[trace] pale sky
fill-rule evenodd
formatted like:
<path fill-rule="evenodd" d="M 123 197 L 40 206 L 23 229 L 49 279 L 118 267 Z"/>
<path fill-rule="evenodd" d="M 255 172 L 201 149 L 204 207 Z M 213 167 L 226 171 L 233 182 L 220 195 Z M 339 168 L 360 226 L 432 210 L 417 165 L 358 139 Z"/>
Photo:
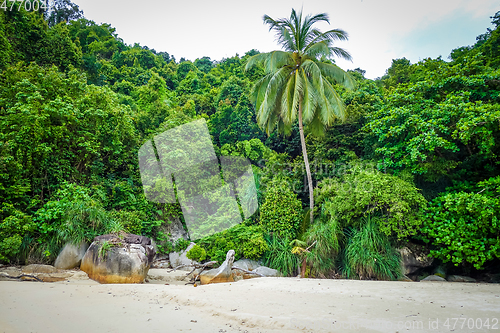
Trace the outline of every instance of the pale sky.
<path fill-rule="evenodd" d="M 264 52 L 280 49 L 275 40 L 274 34 L 263 23 L 262 18 L 265 13 L 275 19 L 289 17 L 292 8 L 299 10 L 302 6 L 304 14 L 328 13 L 330 17 L 330 24 L 317 25 L 322 31 L 338 28 L 348 31 L 349 41 L 336 44 L 351 52 L 353 63 L 338 59 L 337 64 L 345 70 L 359 68 L 366 70 L 366 77 L 372 79 L 383 75 L 393 59 L 405 57 L 413 63 L 428 57 L 435 58 L 441 55 L 446 61 L 452 49 L 462 46 L 474 44 L 476 36 L 483 33 L 492 26 L 490 17 L 500 10 L 500 3 L 495 0 L 366 0 L 342 1 L 258 0 L 246 1 L 224 0 L 161 1 L 155 0 L 128 1 L 124 0 L 72 0 L 84 11 L 85 17 L 98 23 L 108 23 L 115 27 L 118 34 L 127 44 L 139 43 L 157 51 L 166 51 L 178 60 L 182 57 L 191 60 L 207 56 L 214 60 L 245 54 L 248 50 L 255 49 Z"/>

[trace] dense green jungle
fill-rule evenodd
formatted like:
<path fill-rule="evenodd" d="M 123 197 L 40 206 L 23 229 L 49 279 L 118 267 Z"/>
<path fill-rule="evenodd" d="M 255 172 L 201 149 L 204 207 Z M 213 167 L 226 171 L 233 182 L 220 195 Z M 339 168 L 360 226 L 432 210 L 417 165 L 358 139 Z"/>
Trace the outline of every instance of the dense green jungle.
<path fill-rule="evenodd" d="M 425 59 L 413 64 L 405 58 L 393 60 L 383 77 L 373 80 L 365 78 L 362 68 L 344 72 L 335 65 L 335 56 L 350 57 L 342 49 L 334 48 L 330 42 L 343 39 L 341 32 L 324 36 L 316 45 L 301 46 L 270 16 L 263 20 L 279 35 L 284 51 L 263 54 L 256 50 L 216 61 L 207 57 L 188 60 L 138 44 L 126 45 L 110 24 L 98 24 L 85 18 L 79 8 L 67 1 L 57 1 L 54 11 L 0 10 L 0 262 L 4 264 L 53 263 L 64 243 L 90 241 L 99 234 L 126 232 L 154 238 L 160 255 L 185 249 L 191 240 L 198 244 L 187 255 L 198 261 L 214 260 L 223 261 L 229 248 L 235 250 L 237 258 L 256 259 L 290 277 L 302 272 L 305 277 L 395 280 L 403 278 L 400 248 L 417 248 L 434 259 L 433 269 L 480 278 L 500 274 L 500 28 L 500 12 L 492 13 L 492 23 L 473 45 L 451 49 L 449 58 Z M 165 225 L 184 220 L 180 204 L 152 202 L 145 197 L 139 171 L 138 148 L 162 132 L 199 119 L 205 119 L 217 156 L 242 156 L 252 163 L 259 206 L 258 212 L 234 227 L 200 239 L 173 239 Z M 284 70 L 287 81 L 280 87 L 276 81 Z M 289 64 L 296 60 L 301 55 L 300 71 Z M 303 148 L 307 148 L 308 166 L 304 161 Z M 309 183 L 314 197 L 313 211 Z M 315 95 L 316 87 L 324 95 Z"/>

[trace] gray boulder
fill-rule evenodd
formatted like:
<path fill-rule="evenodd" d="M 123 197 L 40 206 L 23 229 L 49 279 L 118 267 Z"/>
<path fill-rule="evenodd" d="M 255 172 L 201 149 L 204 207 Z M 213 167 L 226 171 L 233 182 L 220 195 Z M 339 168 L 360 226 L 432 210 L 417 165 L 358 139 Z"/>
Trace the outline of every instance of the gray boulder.
<path fill-rule="evenodd" d="M 253 270 L 253 272 L 264 275 L 266 277 L 278 277 L 282 276 L 280 272 L 274 269 L 265 266 L 261 266 Z"/>
<path fill-rule="evenodd" d="M 424 282 L 446 282 L 446 279 L 443 278 L 439 276 L 435 275 L 430 275 L 425 278 L 419 281 Z"/>
<path fill-rule="evenodd" d="M 450 282 L 463 282 L 472 283 L 476 282 L 476 279 L 470 277 L 464 276 L 455 275 L 451 275 L 447 277 L 447 280 Z"/>
<path fill-rule="evenodd" d="M 173 252 L 169 254 L 169 261 L 172 268 L 175 268 L 183 265 L 187 265 L 183 267 L 178 268 L 181 270 L 193 270 L 191 269 L 193 268 L 188 266 L 190 265 L 197 262 L 190 260 L 192 259 L 187 258 L 187 253 L 193 246 L 194 248 L 195 243 L 191 242 L 190 244 L 184 251 L 180 252 Z"/>
<path fill-rule="evenodd" d="M 54 267 L 60 269 L 71 269 L 80 266 L 81 261 L 86 252 L 88 248 L 88 244 L 84 242 L 79 243 L 81 244 L 76 245 L 72 243 L 66 243 L 65 245 L 59 254 L 54 264 Z"/>
<path fill-rule="evenodd" d="M 236 281 L 243 279 L 247 279 L 260 277 L 264 276 L 265 277 L 275 277 L 282 276 L 280 272 L 274 269 L 268 268 L 270 267 L 263 266 L 258 262 L 253 260 L 247 259 L 241 259 L 234 263 L 232 267 L 233 269 L 233 276 Z M 249 272 L 244 272 L 238 269 L 243 269 Z M 255 272 L 257 274 L 251 274 Z"/>
<path fill-rule="evenodd" d="M 422 246 L 410 243 L 405 247 L 398 250 L 401 254 L 402 258 L 404 273 L 405 275 L 409 275 L 416 274 L 417 272 L 429 267 L 432 266 L 434 259 L 428 256 L 428 251 Z"/>
<path fill-rule="evenodd" d="M 124 234 L 119 236 L 111 234 L 96 237 L 83 257 L 80 269 L 88 274 L 88 277 L 100 283 L 142 283 L 146 277 L 151 264 L 155 256 L 155 252 L 150 239 L 146 237 L 130 234 Z"/>
<path fill-rule="evenodd" d="M 235 250 L 229 250 L 226 255 L 226 259 L 219 268 L 208 270 L 210 271 L 205 271 L 200 274 L 200 281 L 202 285 L 213 283 L 235 282 L 232 273 L 232 267 L 234 260 Z"/>
<path fill-rule="evenodd" d="M 173 217 L 169 219 L 169 223 L 162 224 L 161 229 L 161 230 L 164 234 L 169 235 L 168 239 L 171 243 L 175 243 L 178 239 L 182 238 L 184 239 L 188 239 L 188 235 L 184 228 L 180 219 L 180 218 L 177 217 L 173 218 Z"/>
<path fill-rule="evenodd" d="M 254 260 L 248 259 L 241 259 L 235 262 L 234 261 L 233 267 L 237 267 L 246 270 L 251 271 L 261 266 L 262 265 L 258 262 Z"/>

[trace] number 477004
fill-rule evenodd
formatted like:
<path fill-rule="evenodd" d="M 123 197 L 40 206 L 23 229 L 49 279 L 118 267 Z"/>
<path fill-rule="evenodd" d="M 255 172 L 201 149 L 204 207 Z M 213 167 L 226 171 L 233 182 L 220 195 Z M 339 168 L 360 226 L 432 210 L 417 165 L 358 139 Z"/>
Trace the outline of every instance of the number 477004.
<path fill-rule="evenodd" d="M 34 0 L 4 0 L 1 5 L 0 9 L 6 11 L 12 11 L 14 10 L 21 11 L 22 8 L 26 11 L 38 11 L 41 9 L 45 11 L 46 9 L 47 11 L 47 6 L 45 2 L 44 1 Z"/>

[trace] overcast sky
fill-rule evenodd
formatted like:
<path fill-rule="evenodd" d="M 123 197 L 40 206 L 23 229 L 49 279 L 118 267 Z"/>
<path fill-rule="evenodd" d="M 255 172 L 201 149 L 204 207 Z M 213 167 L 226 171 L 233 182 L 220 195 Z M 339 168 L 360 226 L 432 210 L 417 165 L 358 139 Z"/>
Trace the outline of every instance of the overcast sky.
<path fill-rule="evenodd" d="M 474 44 L 476 36 L 485 32 L 491 25 L 491 16 L 500 9 L 500 3 L 496 0 L 358 0 L 346 1 L 330 0 L 326 1 L 266 0 L 238 1 L 233 0 L 175 1 L 142 0 L 138 1 L 110 0 L 72 0 L 84 11 L 85 17 L 98 23 L 108 23 L 115 27 L 119 36 L 128 44 L 139 43 L 159 51 L 165 51 L 179 59 L 183 57 L 192 61 L 207 55 L 213 60 L 219 60 L 255 49 L 264 52 L 279 49 L 274 36 L 263 23 L 262 18 L 264 14 L 277 18 L 289 17 L 292 7 L 298 10 L 302 7 L 305 14 L 327 13 L 330 18 L 330 24 L 317 25 L 323 31 L 339 27 L 349 33 L 349 41 L 336 44 L 350 52 L 353 57 L 353 62 L 338 60 L 337 64 L 345 70 L 359 68 L 366 70 L 366 78 L 375 78 L 383 75 L 393 59 L 406 57 L 413 63 L 428 57 L 435 58 L 441 55 L 446 61 L 452 49 L 461 46 Z"/>

